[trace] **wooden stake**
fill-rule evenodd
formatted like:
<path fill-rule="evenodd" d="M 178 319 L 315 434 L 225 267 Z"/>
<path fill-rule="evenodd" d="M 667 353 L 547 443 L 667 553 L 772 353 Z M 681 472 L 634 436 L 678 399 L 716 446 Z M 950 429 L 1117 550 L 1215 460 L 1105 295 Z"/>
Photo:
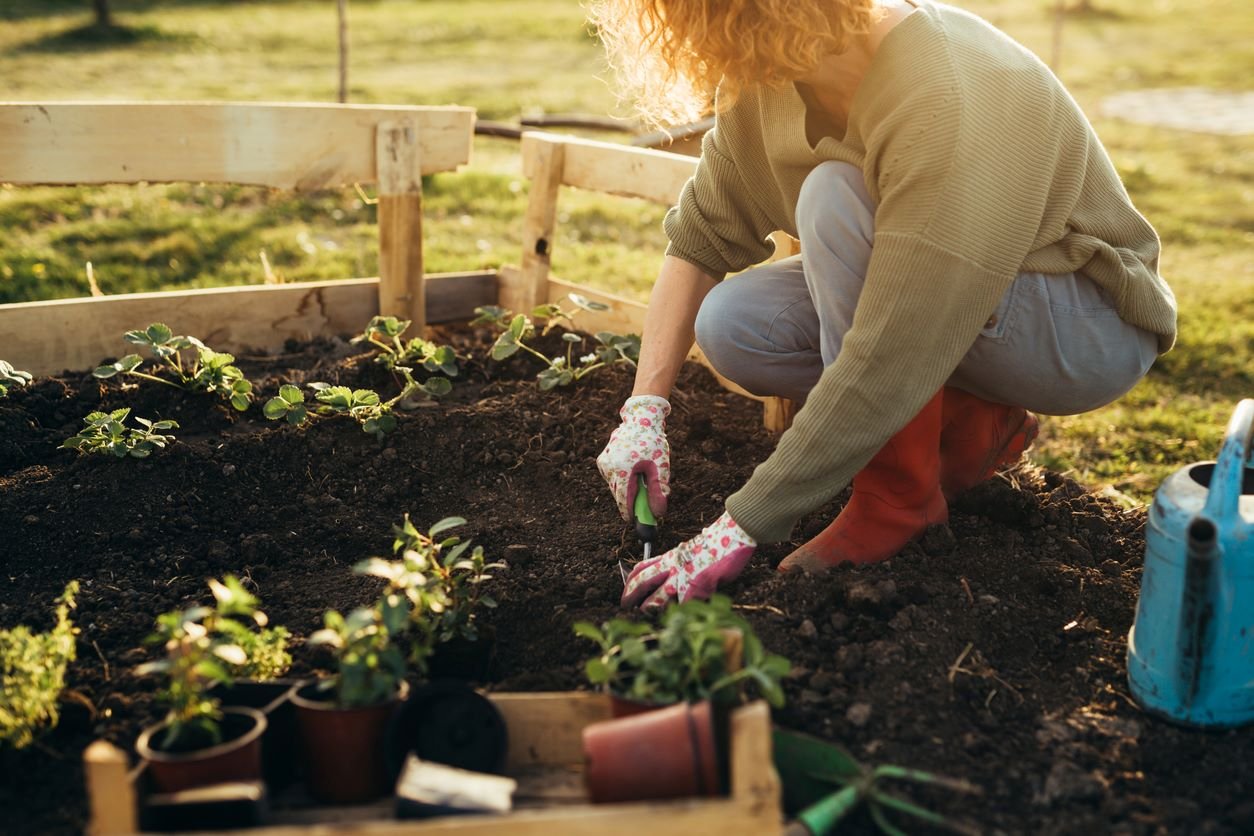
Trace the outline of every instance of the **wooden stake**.
<path fill-rule="evenodd" d="M 379 289 L 379 310 L 381 315 L 396 316 L 413 321 L 414 335 L 423 335 L 426 323 L 422 249 L 422 192 L 418 140 L 413 123 L 408 120 L 380 122 L 377 134 L 377 161 L 380 284 Z"/>
<path fill-rule="evenodd" d="M 565 159 L 565 145 L 562 141 L 537 134 L 524 134 L 522 149 L 524 171 L 531 180 L 528 204 L 524 215 L 522 265 L 520 280 L 516 285 L 502 287 L 502 306 L 517 312 L 529 312 L 533 307 L 546 301 L 555 229 L 558 193 L 562 184 Z"/>
<path fill-rule="evenodd" d="M 134 788 L 128 777 L 126 756 L 121 750 L 106 741 L 100 740 L 89 745 L 83 756 L 91 819 L 88 831 L 91 836 L 112 836 L 116 834 L 131 834 L 137 832 L 137 808 Z"/>
<path fill-rule="evenodd" d="M 337 0 L 338 32 L 339 60 L 339 86 L 338 101 L 345 104 L 348 100 L 348 29 L 346 0 Z"/>

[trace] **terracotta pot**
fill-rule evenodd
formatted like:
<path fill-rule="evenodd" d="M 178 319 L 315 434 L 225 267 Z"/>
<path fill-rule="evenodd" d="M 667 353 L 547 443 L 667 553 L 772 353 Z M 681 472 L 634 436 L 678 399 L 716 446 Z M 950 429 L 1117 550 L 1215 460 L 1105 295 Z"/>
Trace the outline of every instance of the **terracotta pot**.
<path fill-rule="evenodd" d="M 720 793 L 720 772 L 713 710 L 709 701 L 693 704 L 683 703 L 622 718 L 591 724 L 583 730 L 583 743 L 586 765 L 586 780 L 591 801 L 603 803 L 716 795 Z"/>
<path fill-rule="evenodd" d="M 206 748 L 180 752 L 165 751 L 160 747 L 169 723 L 163 722 L 146 728 L 136 743 L 137 752 L 147 763 L 147 772 L 156 789 L 163 792 L 172 792 L 219 783 L 262 780 L 262 759 L 261 738 L 267 727 L 266 716 L 253 708 L 235 707 L 224 709 L 221 724 L 222 742 Z"/>
<path fill-rule="evenodd" d="M 615 718 L 623 718 L 661 709 L 674 704 L 670 703 L 652 702 L 630 698 L 611 693 L 609 694 L 611 715 Z"/>
<path fill-rule="evenodd" d="M 395 776 L 388 767 L 384 751 L 385 734 L 393 714 L 408 690 L 403 681 L 396 696 L 385 702 L 369 707 L 343 709 L 336 706 L 332 691 L 320 691 L 318 682 L 312 682 L 293 691 L 290 700 L 296 707 L 298 727 L 303 750 L 306 786 L 312 796 L 326 803 L 357 803 L 381 797 L 391 790 Z"/>

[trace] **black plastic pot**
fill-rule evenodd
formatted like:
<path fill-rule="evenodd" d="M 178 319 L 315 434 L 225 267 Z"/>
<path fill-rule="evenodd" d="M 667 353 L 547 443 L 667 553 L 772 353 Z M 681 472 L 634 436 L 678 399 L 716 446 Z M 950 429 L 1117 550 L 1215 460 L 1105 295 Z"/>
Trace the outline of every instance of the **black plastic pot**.
<path fill-rule="evenodd" d="M 267 727 L 267 721 L 263 713 L 251 708 L 235 707 L 224 709 L 221 724 L 222 740 L 214 745 L 185 751 L 169 751 L 164 744 L 164 737 L 169 727 L 165 721 L 145 729 L 136 743 L 137 751 L 147 764 L 148 775 L 155 789 L 167 793 L 215 784 L 262 780 L 261 738 Z"/>
<path fill-rule="evenodd" d="M 479 773 L 503 774 L 508 746 L 508 735 L 504 718 L 492 702 L 465 683 L 452 680 L 440 680 L 419 685 L 395 716 L 387 735 L 387 755 L 389 766 L 398 772 L 408 754 L 413 753 L 420 759 Z"/>
<path fill-rule="evenodd" d="M 409 690 L 403 681 L 395 697 L 377 705 L 360 708 L 340 708 L 334 703 L 334 690 L 321 690 L 319 682 L 315 681 L 294 689 L 290 698 L 295 707 L 302 750 L 305 756 L 304 767 L 306 786 L 312 796 L 323 802 L 348 804 L 369 801 L 387 794 L 395 781 L 396 773 L 387 762 L 384 751 L 385 736 L 393 715 Z"/>
<path fill-rule="evenodd" d="M 495 662 L 496 640 L 494 631 L 486 626 L 479 629 L 479 638 L 473 641 L 459 637 L 437 645 L 428 661 L 427 675 L 430 680 L 451 679 L 476 682 L 489 681 L 492 677 L 492 669 Z"/>

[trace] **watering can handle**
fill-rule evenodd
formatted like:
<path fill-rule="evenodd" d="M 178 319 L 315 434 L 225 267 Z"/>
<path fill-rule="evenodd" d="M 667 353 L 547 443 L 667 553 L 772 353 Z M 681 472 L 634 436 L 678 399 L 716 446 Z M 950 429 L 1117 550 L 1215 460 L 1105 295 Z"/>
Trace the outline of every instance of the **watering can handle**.
<path fill-rule="evenodd" d="M 1225 435 L 1209 487 L 1208 497 L 1203 511 L 1204 515 L 1217 525 L 1223 526 L 1226 521 L 1234 520 L 1238 513 L 1245 466 L 1254 447 L 1254 399 L 1243 399 L 1239 403 L 1226 428 Z"/>

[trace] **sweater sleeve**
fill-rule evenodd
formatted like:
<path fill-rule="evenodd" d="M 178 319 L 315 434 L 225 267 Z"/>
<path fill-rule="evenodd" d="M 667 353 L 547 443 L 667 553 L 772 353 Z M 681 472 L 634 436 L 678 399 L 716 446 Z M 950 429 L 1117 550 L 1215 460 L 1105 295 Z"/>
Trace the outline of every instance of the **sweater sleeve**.
<path fill-rule="evenodd" d="M 694 264 L 713 277 L 720 279 L 727 273 L 739 271 L 766 258 L 773 248 L 766 238 L 775 228 L 755 201 L 752 189 L 748 188 L 735 161 L 725 150 L 723 137 L 732 117 L 725 114 L 719 117 L 720 123 L 703 137 L 701 157 L 694 175 L 683 188 L 677 205 L 668 212 L 663 225 L 670 242 L 666 253 Z"/>
<path fill-rule="evenodd" d="M 828 366 L 774 452 L 726 503 L 733 518 L 759 543 L 785 540 L 798 519 L 831 499 L 942 387 L 976 339 L 1015 276 L 1037 233 L 1056 167 L 1059 147 L 1050 130 L 1050 108 L 1038 89 L 1017 89 L 1010 79 L 993 92 L 964 89 L 956 76 L 945 83 L 915 89 L 916 93 L 873 122 L 883 133 L 868 156 L 879 192 L 874 243 L 865 283 L 839 357 Z"/>

